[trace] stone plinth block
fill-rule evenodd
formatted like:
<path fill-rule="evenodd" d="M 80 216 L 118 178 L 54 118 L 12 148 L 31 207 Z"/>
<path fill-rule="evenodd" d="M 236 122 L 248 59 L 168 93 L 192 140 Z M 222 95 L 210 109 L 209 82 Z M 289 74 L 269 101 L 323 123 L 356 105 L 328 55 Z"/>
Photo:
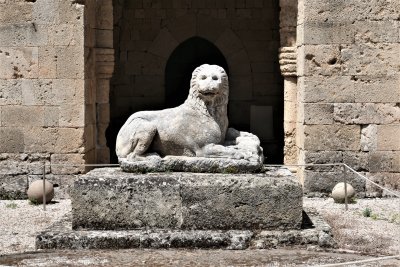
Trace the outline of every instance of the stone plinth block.
<path fill-rule="evenodd" d="M 204 249 L 217 248 L 234 250 L 251 249 L 261 249 L 292 246 L 297 245 L 303 246 L 308 245 L 324 247 L 334 247 L 335 243 L 332 236 L 331 229 L 317 212 L 312 209 L 307 209 L 303 214 L 303 222 L 302 229 L 284 230 L 201 230 L 159 229 L 117 230 L 71 230 L 71 214 L 69 213 L 59 221 L 43 231 L 36 236 L 36 249 L 123 249 L 142 248 L 159 249 L 182 248 L 200 248 Z"/>
<path fill-rule="evenodd" d="M 281 229 L 299 229 L 302 221 L 302 187 L 289 171 L 281 169 L 258 174 L 173 173 L 169 172 L 161 173 L 136 174 L 123 172 L 120 168 L 104 168 L 91 171 L 76 181 L 70 193 L 72 201 L 72 223 L 73 229 L 119 230 L 124 229 L 176 229 L 193 230 L 197 229 L 208 230 Z"/>
<path fill-rule="evenodd" d="M 167 156 L 163 158 L 156 155 L 151 155 L 143 159 L 145 160 L 129 161 L 125 158 L 118 160 L 123 171 L 128 172 L 142 172 L 140 173 L 149 172 L 166 172 L 166 171 L 203 173 L 207 172 L 212 173 L 232 173 L 255 172 L 259 172 L 262 167 L 262 158 L 257 155 L 253 156 L 250 160 L 246 159 L 215 158 L 195 157 L 173 156 Z"/>

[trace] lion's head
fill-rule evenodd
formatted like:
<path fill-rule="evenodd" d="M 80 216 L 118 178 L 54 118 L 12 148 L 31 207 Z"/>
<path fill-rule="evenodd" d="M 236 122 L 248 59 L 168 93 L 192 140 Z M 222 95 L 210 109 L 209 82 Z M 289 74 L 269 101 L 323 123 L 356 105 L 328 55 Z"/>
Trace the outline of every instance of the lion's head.
<path fill-rule="evenodd" d="M 214 118 L 220 127 L 221 131 L 221 140 L 225 140 L 225 136 L 228 125 L 227 107 L 228 103 L 229 87 L 228 77 L 224 69 L 221 66 L 204 64 L 195 69 L 192 74 L 191 83 L 188 99 L 184 103 L 204 114 L 207 114 Z"/>
<path fill-rule="evenodd" d="M 204 64 L 195 69 L 192 74 L 191 83 L 189 94 L 189 97 L 200 99 L 205 102 L 207 106 L 216 106 L 227 105 L 228 101 L 229 90 L 229 86 L 228 77 L 224 69 L 221 66 Z"/>

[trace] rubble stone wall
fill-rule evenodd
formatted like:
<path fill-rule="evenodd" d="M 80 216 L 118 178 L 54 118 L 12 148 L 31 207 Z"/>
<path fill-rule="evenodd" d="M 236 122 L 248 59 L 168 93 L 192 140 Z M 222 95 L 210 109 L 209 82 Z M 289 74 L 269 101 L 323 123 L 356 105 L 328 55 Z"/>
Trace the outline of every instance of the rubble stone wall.
<path fill-rule="evenodd" d="M 346 1 L 338 0 L 300 0 L 297 33 L 297 68 L 298 79 L 297 144 L 300 152 L 299 163 L 321 163 L 344 162 L 382 185 L 400 191 L 400 13 L 400 2 L 383 0 L 366 1 L 362 0 Z M 308 170 L 302 174 L 306 192 L 320 191 L 328 192 L 336 182 L 343 178 L 340 170 L 320 169 Z M 365 187 L 368 195 L 381 194 L 380 190 L 368 183 L 357 187 Z M 359 179 L 349 175 L 350 179 Z"/>

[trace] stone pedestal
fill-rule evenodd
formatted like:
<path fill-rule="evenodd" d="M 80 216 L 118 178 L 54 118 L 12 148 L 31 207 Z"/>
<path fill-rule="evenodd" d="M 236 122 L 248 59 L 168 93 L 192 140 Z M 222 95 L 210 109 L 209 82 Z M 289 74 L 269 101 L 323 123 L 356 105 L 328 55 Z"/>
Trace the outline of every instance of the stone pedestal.
<path fill-rule="evenodd" d="M 147 229 L 215 230 L 223 230 L 300 229 L 302 221 L 302 190 L 301 186 L 289 171 L 283 169 L 257 174 L 218 174 L 188 173 L 156 173 L 138 174 L 121 172 L 120 168 L 104 168 L 91 171 L 76 181 L 70 194 L 72 201 L 72 229 L 110 230 Z"/>

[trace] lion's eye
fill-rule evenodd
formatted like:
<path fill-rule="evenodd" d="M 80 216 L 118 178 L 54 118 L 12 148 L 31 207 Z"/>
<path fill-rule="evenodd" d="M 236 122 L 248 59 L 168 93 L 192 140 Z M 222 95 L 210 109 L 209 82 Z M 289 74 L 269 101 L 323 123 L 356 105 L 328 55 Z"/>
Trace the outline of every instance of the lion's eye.
<path fill-rule="evenodd" d="M 213 75 L 212 78 L 214 80 L 218 80 L 218 77 L 215 75 Z"/>
<path fill-rule="evenodd" d="M 204 80 L 208 77 L 206 75 L 202 75 L 201 78 L 203 80 Z"/>

